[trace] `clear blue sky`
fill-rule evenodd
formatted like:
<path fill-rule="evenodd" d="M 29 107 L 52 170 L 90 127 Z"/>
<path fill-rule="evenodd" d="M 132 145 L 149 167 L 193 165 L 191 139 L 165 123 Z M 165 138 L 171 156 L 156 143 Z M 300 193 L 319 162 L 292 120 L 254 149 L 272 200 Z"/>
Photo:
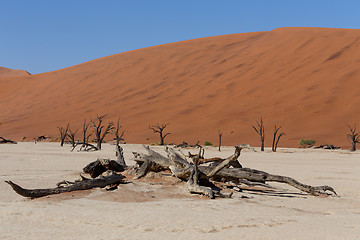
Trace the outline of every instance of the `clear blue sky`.
<path fill-rule="evenodd" d="M 0 0 L 0 66 L 26 70 L 33 74 L 60 69 L 98 58 L 126 51 L 167 43 L 210 36 L 245 32 L 266 31 L 281 27 L 305 27 L 360 28 L 360 0 L 351 0 L 231 0 L 105 0 Z"/>

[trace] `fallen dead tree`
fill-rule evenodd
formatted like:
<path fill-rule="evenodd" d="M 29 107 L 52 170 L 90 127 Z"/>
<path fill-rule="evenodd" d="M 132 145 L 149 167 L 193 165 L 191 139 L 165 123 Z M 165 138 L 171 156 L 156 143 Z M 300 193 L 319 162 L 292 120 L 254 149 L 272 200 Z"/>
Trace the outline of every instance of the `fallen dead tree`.
<path fill-rule="evenodd" d="M 8 144 L 6 143 L 13 144 L 17 144 L 17 142 L 9 139 L 6 139 L 2 137 L 0 137 L 0 144 Z"/>
<path fill-rule="evenodd" d="M 210 181 L 217 181 L 239 183 L 245 181 L 262 183 L 271 182 L 276 182 L 285 183 L 304 192 L 308 193 L 315 196 L 323 195 L 327 194 L 328 191 L 336 195 L 335 190 L 329 186 L 313 186 L 304 184 L 290 177 L 270 174 L 266 172 L 248 168 L 242 168 L 241 164 L 237 161 L 243 148 L 249 148 L 249 145 L 237 145 L 235 148 L 235 153 L 231 156 L 221 161 L 217 159 L 216 160 L 219 164 L 215 166 L 197 166 L 198 160 L 196 156 L 195 158 L 194 165 L 190 164 L 182 153 L 171 148 L 166 148 L 169 157 L 165 157 L 145 146 L 144 147 L 148 154 L 134 153 L 135 159 L 134 159 L 138 164 L 136 178 L 139 178 L 145 175 L 149 171 L 158 171 L 161 169 L 169 169 L 177 177 L 183 180 L 187 180 L 189 184 L 194 183 L 196 184 L 198 180 L 196 176 L 198 175 L 200 180 L 203 179 Z M 215 193 L 209 188 L 206 190 L 202 189 L 197 192 L 213 198 Z M 194 192 L 192 188 L 188 187 L 190 192 Z M 228 168 L 231 164 L 232 168 Z"/>
<path fill-rule="evenodd" d="M 84 172 L 90 174 L 91 178 L 95 178 L 97 177 L 103 173 L 110 170 L 110 171 L 121 172 L 128 168 L 127 167 L 123 154 L 123 150 L 121 146 L 120 145 L 116 145 L 116 152 L 117 160 L 103 159 L 100 158 L 95 161 L 90 163 L 86 166 L 83 169 Z"/>
<path fill-rule="evenodd" d="M 199 140 L 195 145 L 191 145 L 186 142 L 183 141 L 182 143 L 174 146 L 176 148 L 191 148 L 198 147 L 202 148 L 201 147 L 199 144 Z"/>
<path fill-rule="evenodd" d="M 99 149 L 95 146 L 92 144 L 84 142 L 75 142 L 75 143 L 72 147 L 71 151 L 73 151 L 77 146 L 81 146 L 79 150 L 80 151 L 98 151 Z"/>
<path fill-rule="evenodd" d="M 32 199 L 60 193 L 91 189 L 94 188 L 103 188 L 108 186 L 110 190 L 114 189 L 121 183 L 123 183 L 124 176 L 115 172 L 122 172 L 127 168 L 123 154 L 123 150 L 120 145 L 116 145 L 116 152 L 117 160 L 103 159 L 99 159 L 89 164 L 83 169 L 85 173 L 89 173 L 93 179 L 86 178 L 80 174 L 81 179 L 73 182 L 64 180 L 58 183 L 56 188 L 40 189 L 27 189 L 23 188 L 16 184 L 11 181 L 4 181 L 12 187 L 15 192 L 22 196 L 27 197 Z M 105 172 L 109 173 L 106 176 L 102 175 Z"/>
<path fill-rule="evenodd" d="M 12 187 L 15 192 L 22 196 L 27 197 L 32 199 L 60 193 L 91 189 L 94 188 L 103 188 L 107 186 L 111 186 L 112 188 L 116 186 L 121 183 L 124 178 L 124 176 L 120 174 L 113 173 L 108 176 L 102 176 L 95 179 L 89 179 L 82 176 L 81 180 L 73 182 L 65 181 L 59 182 L 56 188 L 42 189 L 25 189 L 16 184 L 11 181 L 4 181 Z"/>
<path fill-rule="evenodd" d="M 238 184 L 245 184 L 249 186 L 259 185 L 263 187 L 270 187 L 267 182 L 278 182 L 287 184 L 302 191 L 315 196 L 336 194 L 335 190 L 329 186 L 313 186 L 304 184 L 290 177 L 272 174 L 259 170 L 247 168 L 243 168 L 238 160 L 243 148 L 252 148 L 248 145 L 236 145 L 234 154 L 225 159 L 215 158 L 213 162 L 208 166 L 199 165 L 200 161 L 201 149 L 199 150 L 199 154 L 191 155 L 192 164 L 190 158 L 185 156 L 182 152 L 173 148 L 165 147 L 166 157 L 151 149 L 149 146 L 142 145 L 148 154 L 133 152 L 137 164 L 131 168 L 127 175 L 135 175 L 134 180 L 144 177 L 150 171 L 157 171 L 169 170 L 176 177 L 187 182 L 189 192 L 204 195 L 210 198 L 221 197 L 231 197 L 232 193 L 228 194 L 221 192 L 224 188 L 229 188 L 235 190 L 241 188 Z M 25 197 L 34 198 L 65 192 L 90 189 L 96 187 L 115 187 L 122 182 L 125 176 L 115 173 L 129 169 L 125 162 L 122 148 L 118 144 L 116 148 L 117 156 L 117 160 L 103 159 L 99 159 L 89 164 L 83 168 L 84 172 L 88 173 L 95 179 L 89 179 L 82 176 L 81 180 L 73 182 L 64 181 L 60 182 L 56 188 L 44 189 L 25 189 L 10 181 L 6 181 L 13 189 L 17 193 Z M 103 176 L 103 172 L 109 172 L 111 175 Z M 208 158 L 207 163 L 212 162 Z"/>

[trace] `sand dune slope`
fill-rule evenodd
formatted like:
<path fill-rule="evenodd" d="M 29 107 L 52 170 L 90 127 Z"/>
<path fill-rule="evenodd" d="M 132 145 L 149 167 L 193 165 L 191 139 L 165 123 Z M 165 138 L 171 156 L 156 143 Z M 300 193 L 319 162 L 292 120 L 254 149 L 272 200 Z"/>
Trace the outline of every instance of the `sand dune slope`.
<path fill-rule="evenodd" d="M 222 130 L 224 144 L 249 143 L 258 146 L 258 137 L 251 128 L 251 124 L 262 115 L 264 119 L 266 131 L 266 146 L 271 145 L 273 126 L 275 124 L 282 125 L 287 134 L 279 145 L 290 147 L 297 146 L 299 139 L 316 139 L 319 143 L 340 145 L 349 147 L 346 138 L 347 128 L 345 124 L 354 124 L 360 117 L 358 109 L 360 98 L 360 71 L 358 67 L 360 59 L 360 30 L 308 28 L 282 28 L 267 32 L 263 32 L 218 36 L 162 45 L 118 54 L 98 59 L 68 68 L 46 73 L 0 80 L 1 135 L 19 138 L 25 136 L 29 138 L 44 134 L 53 136 L 57 134 L 57 126 L 70 122 L 73 128 L 79 128 L 83 119 L 106 113 L 112 121 L 120 117 L 126 131 L 125 137 L 128 142 L 139 143 L 157 142 L 157 137 L 148 128 L 149 124 L 165 122 L 171 123 L 167 129 L 172 133 L 168 138 L 168 142 L 176 142 L 187 141 L 191 143 L 209 141 L 216 143 L 218 129 Z"/>
<path fill-rule="evenodd" d="M 20 76 L 26 76 L 31 74 L 24 70 L 15 70 L 3 67 L 0 67 L 0 79 L 3 78 L 15 77 Z"/>

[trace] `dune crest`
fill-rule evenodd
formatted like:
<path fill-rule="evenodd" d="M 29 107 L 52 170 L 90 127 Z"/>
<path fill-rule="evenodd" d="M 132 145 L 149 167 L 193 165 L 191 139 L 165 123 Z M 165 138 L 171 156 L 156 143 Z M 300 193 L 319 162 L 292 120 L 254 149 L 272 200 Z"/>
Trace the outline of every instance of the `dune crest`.
<path fill-rule="evenodd" d="M 3 78 L 16 77 L 20 76 L 24 76 L 31 75 L 30 73 L 24 70 L 16 70 L 3 67 L 0 67 L 0 79 Z"/>
<path fill-rule="evenodd" d="M 360 91 L 357 86 L 360 80 L 360 73 L 358 66 L 360 59 L 360 30 L 316 28 L 281 28 L 268 32 L 262 32 L 235 34 L 203 38 L 168 44 L 122 53 L 98 59 L 64 69 L 36 75 L 0 79 L 1 109 L 1 135 L 19 138 L 24 137 L 30 138 L 42 135 L 57 136 L 57 126 L 64 126 L 69 122 L 74 129 L 81 127 L 83 119 L 107 113 L 110 120 L 115 121 L 119 116 L 126 132 L 124 136 L 127 142 L 136 143 L 152 143 L 158 141 L 158 137 L 149 128 L 149 124 L 162 123 L 170 123 L 166 130 L 171 132 L 166 141 L 179 143 L 185 141 L 192 143 L 208 141 L 216 144 L 218 129 L 223 132 L 222 143 L 228 145 L 245 143 L 257 146 L 261 143 L 251 126 L 262 115 L 266 132 L 265 146 L 271 146 L 273 128 L 275 123 L 282 126 L 287 135 L 279 142 L 279 147 L 297 147 L 300 139 L 315 139 L 320 144 L 332 144 L 350 148 L 346 138 L 347 130 L 346 123 L 352 125 L 360 119 L 360 114 L 357 110 L 360 100 Z"/>

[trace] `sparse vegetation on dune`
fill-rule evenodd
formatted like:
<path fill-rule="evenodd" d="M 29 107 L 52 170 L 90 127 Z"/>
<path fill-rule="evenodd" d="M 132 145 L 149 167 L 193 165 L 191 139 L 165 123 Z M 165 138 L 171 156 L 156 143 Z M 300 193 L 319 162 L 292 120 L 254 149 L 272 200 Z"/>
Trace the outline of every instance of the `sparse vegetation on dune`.
<path fill-rule="evenodd" d="M 316 141 L 317 140 L 309 139 L 305 140 L 301 139 L 299 142 L 299 146 L 302 148 L 309 148 L 315 145 Z"/>

